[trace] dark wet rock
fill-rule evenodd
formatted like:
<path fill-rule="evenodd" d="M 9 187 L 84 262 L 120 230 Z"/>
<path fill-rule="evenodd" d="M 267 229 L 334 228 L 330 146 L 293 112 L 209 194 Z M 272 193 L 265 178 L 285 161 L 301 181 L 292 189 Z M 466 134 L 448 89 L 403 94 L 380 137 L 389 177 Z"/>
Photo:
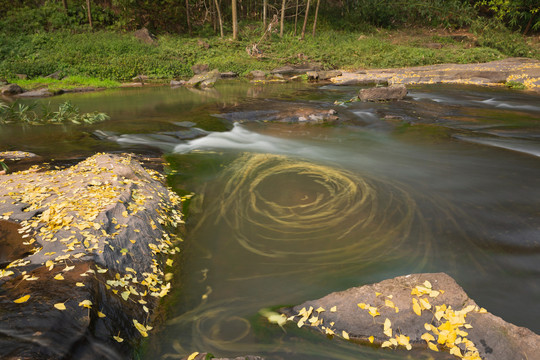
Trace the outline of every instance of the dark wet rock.
<path fill-rule="evenodd" d="M 9 95 L 7 96 L 17 95 L 23 93 L 24 91 L 19 85 L 15 84 L 9 84 L 0 88 L 0 93 L 3 95 Z"/>
<path fill-rule="evenodd" d="M 196 64 L 192 66 L 191 69 L 195 75 L 196 75 L 208 72 L 209 70 L 209 65 L 207 64 Z"/>
<path fill-rule="evenodd" d="M 190 87 L 199 87 L 203 88 L 208 87 L 212 87 L 216 81 L 220 78 L 220 73 L 216 69 L 209 72 L 199 74 L 194 76 L 189 80 L 185 84 L 185 86 Z"/>
<path fill-rule="evenodd" d="M 46 76 L 45 78 L 49 78 L 59 80 L 63 78 L 62 71 L 57 71 L 53 73 Z"/>
<path fill-rule="evenodd" d="M 189 140 L 205 136 L 209 134 L 209 132 L 198 128 L 191 128 L 191 129 L 183 131 L 177 131 L 163 132 L 162 134 L 175 137 L 176 139 L 185 140 Z"/>
<path fill-rule="evenodd" d="M 185 121 L 181 122 L 174 122 L 174 124 L 179 126 L 188 128 L 193 127 L 197 125 L 195 122 Z"/>
<path fill-rule="evenodd" d="M 19 232 L 21 227 L 18 223 L 1 219 L 0 215 L 0 269 L 4 268 L 11 262 L 25 257 L 29 255 L 35 247 L 31 245 L 23 245 L 24 240 Z"/>
<path fill-rule="evenodd" d="M 170 285 L 163 271 L 167 255 L 177 252 L 164 226 L 181 223 L 178 207 L 180 200 L 129 156 L 99 154 L 65 170 L 41 172 L 26 171 L 0 177 L 0 216 L 22 226 L 20 241 L 36 247 L 31 255 L 25 250 L 6 268 L 0 267 L 0 358 L 64 359 L 68 358 L 89 359 L 124 359 L 130 352 L 130 343 L 143 334 L 135 326 L 134 319 L 145 328 L 154 313 L 160 298 L 168 292 Z M 119 336 L 127 341 L 120 343 L 112 337 Z M 18 303 L 13 300 L 24 299 Z"/>
<path fill-rule="evenodd" d="M 324 80 L 328 80 L 332 78 L 337 77 L 342 75 L 342 72 L 338 70 L 332 70 L 328 71 L 310 71 L 306 73 L 308 77 L 308 80 L 318 80 L 322 81 Z"/>
<path fill-rule="evenodd" d="M 143 28 L 134 32 L 133 35 L 134 37 L 147 44 L 154 44 L 156 37 L 152 34 L 151 34 L 147 28 Z"/>
<path fill-rule="evenodd" d="M 16 77 L 22 80 L 26 80 L 28 79 L 28 75 L 24 74 L 15 74 Z"/>
<path fill-rule="evenodd" d="M 362 101 L 379 101 L 400 100 L 404 98 L 407 94 L 407 88 L 403 85 L 392 85 L 394 86 L 382 87 L 377 87 L 365 89 L 361 89 L 359 93 L 358 98 Z"/>
<path fill-rule="evenodd" d="M 186 82 L 185 80 L 171 80 L 170 85 L 170 86 L 175 87 L 184 86 Z"/>
<path fill-rule="evenodd" d="M 17 97 L 50 97 L 55 95 L 56 94 L 52 92 L 47 89 L 48 88 L 44 88 L 42 89 L 32 90 L 18 94 Z"/>
<path fill-rule="evenodd" d="M 222 358 L 220 357 L 218 358 L 208 353 L 200 353 L 198 354 L 191 359 L 194 360 L 245 360 L 264 360 L 264 358 L 263 357 L 251 355 L 241 356 L 233 358 Z M 191 356 L 187 356 L 183 358 L 182 359 L 182 360 L 186 360 Z"/>
<path fill-rule="evenodd" d="M 427 342 L 421 337 L 428 332 L 435 340 L 430 340 L 435 347 L 438 340 L 443 341 L 438 345 L 439 351 L 449 351 L 441 345 L 453 346 L 436 332 L 450 328 L 448 335 L 456 334 L 456 329 L 461 332 L 458 337 L 467 338 L 477 350 L 483 360 L 537 359 L 540 351 L 540 336 L 525 328 L 513 325 L 479 307 L 450 276 L 443 273 L 433 274 L 415 274 L 393 278 L 375 284 L 358 287 L 330 294 L 320 299 L 306 302 L 300 305 L 284 310 L 287 316 L 299 315 L 302 308 L 311 309 L 313 315 L 323 322 L 312 327 L 306 318 L 304 326 L 325 332 L 329 329 L 340 337 L 344 330 L 351 340 L 368 344 L 372 335 L 374 344 L 380 346 L 391 338 L 401 335 L 409 337 L 408 341 L 413 348 L 427 348 Z M 414 302 L 420 303 L 420 298 L 428 302 L 431 308 L 418 309 L 420 316 L 413 309 Z M 465 341 L 459 343 L 449 340 L 453 345 L 460 349 L 461 354 L 465 354 Z M 384 333 L 385 319 L 393 330 L 392 337 Z M 303 317 L 295 316 L 294 321 L 298 322 Z M 405 349 L 404 344 L 397 347 Z M 420 290 L 419 295 L 413 290 Z M 369 313 L 373 310 L 375 317 Z"/>
<path fill-rule="evenodd" d="M 307 63 L 302 64 L 294 65 L 286 65 L 282 67 L 271 70 L 271 74 L 292 75 L 304 74 L 310 71 L 317 71 L 321 70 L 321 66 L 319 64 Z"/>
<path fill-rule="evenodd" d="M 224 72 L 220 73 L 220 75 L 222 79 L 229 78 L 234 78 L 238 77 L 238 74 L 234 72 L 230 71 L 228 72 Z"/>
<path fill-rule="evenodd" d="M 253 70 L 255 71 L 251 71 L 247 76 L 249 78 L 251 78 L 255 80 L 265 79 L 267 74 L 266 73 L 266 72 L 259 70 Z"/>

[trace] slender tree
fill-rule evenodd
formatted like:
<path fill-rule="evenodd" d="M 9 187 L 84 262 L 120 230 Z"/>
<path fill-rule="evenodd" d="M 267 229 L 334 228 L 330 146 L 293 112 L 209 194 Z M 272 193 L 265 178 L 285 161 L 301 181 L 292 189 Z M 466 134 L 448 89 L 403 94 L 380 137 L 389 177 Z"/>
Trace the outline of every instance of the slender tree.
<path fill-rule="evenodd" d="M 294 36 L 298 35 L 297 34 L 297 26 L 298 16 L 299 4 L 299 0 L 296 0 L 296 8 L 295 17 L 294 32 Z"/>
<path fill-rule="evenodd" d="M 223 30 L 223 26 L 221 14 L 220 7 L 218 1 L 219 0 L 214 0 L 217 12 L 218 22 L 219 20 L 220 34 L 220 35 L 222 39 L 224 35 Z"/>
<path fill-rule="evenodd" d="M 91 5 L 90 0 L 86 0 L 87 10 L 88 21 L 89 21 L 90 28 L 93 28 L 92 16 L 91 9 Z"/>
<path fill-rule="evenodd" d="M 62 4 L 65 12 L 67 13 L 68 8 L 67 7 L 67 0 L 62 0 Z"/>
<path fill-rule="evenodd" d="M 317 3 L 315 13 L 313 27 L 312 36 L 315 37 L 318 14 L 320 2 L 320 0 L 317 0 Z"/>
<path fill-rule="evenodd" d="M 191 36 L 192 31 L 190 18 L 189 1 L 190 0 L 185 0 L 186 15 L 188 30 L 189 35 Z"/>
<path fill-rule="evenodd" d="M 232 0 L 231 2 L 232 20 L 233 36 L 233 40 L 237 40 L 238 38 L 238 20 L 237 5 L 236 0 Z"/>
<path fill-rule="evenodd" d="M 281 14 L 280 29 L 280 37 L 283 37 L 284 27 L 285 8 L 286 4 L 286 0 L 282 0 Z"/>
<path fill-rule="evenodd" d="M 301 39 L 303 40 L 305 36 L 305 32 L 307 23 L 309 10 L 310 4 L 310 0 L 308 0 L 306 8 L 305 16 L 303 26 L 301 35 Z"/>
<path fill-rule="evenodd" d="M 268 0 L 264 0 L 263 3 L 263 25 L 264 31 L 266 31 L 267 25 L 267 14 Z"/>

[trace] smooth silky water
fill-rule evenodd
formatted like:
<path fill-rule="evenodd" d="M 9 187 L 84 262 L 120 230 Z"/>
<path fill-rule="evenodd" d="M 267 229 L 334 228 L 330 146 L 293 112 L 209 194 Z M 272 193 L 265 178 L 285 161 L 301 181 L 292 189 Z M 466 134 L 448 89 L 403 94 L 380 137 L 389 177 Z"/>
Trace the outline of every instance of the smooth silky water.
<path fill-rule="evenodd" d="M 261 309 L 293 305 L 337 291 L 415 272 L 445 272 L 452 276 L 479 305 L 508 321 L 540 333 L 540 105 L 540 97 L 522 92 L 457 86 L 412 87 L 406 100 L 399 102 L 333 104 L 353 97 L 360 88 L 296 84 L 255 86 L 239 82 L 224 82 L 207 92 L 162 88 L 132 89 L 64 96 L 47 100 L 53 105 L 69 99 L 84 111 L 103 111 L 112 116 L 110 121 L 89 127 L 2 127 L 0 135 L 1 147 L 36 152 L 52 158 L 82 156 L 97 151 L 164 151 L 171 165 L 168 169 L 170 183 L 178 192 L 195 194 L 189 204 L 182 258 L 175 260 L 176 286 L 166 303 L 166 319 L 137 352 L 141 359 L 176 359 L 196 351 L 209 352 L 220 358 L 254 354 L 270 359 L 412 359 L 445 358 L 443 354 L 386 350 L 357 345 L 288 323 L 283 329 L 258 314 Z M 283 124 L 264 121 L 281 114 L 304 110 L 317 111 L 336 109 L 342 123 L 336 126 Z M 183 128 L 177 123 L 190 120 L 211 134 L 188 142 L 155 136 Z M 117 133 L 113 141 L 99 140 L 90 134 L 97 129 Z"/>

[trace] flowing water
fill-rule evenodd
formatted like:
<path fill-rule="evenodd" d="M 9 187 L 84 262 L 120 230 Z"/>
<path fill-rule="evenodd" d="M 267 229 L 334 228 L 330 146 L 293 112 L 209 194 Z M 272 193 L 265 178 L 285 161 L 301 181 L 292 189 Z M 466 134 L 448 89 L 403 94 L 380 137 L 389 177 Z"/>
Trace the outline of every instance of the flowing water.
<path fill-rule="evenodd" d="M 170 182 L 177 191 L 196 193 L 190 202 L 182 259 L 176 260 L 177 285 L 170 298 L 166 321 L 138 353 L 142 359 L 178 359 L 195 351 L 208 351 L 219 357 L 257 354 L 269 359 L 428 359 L 436 353 L 391 351 L 362 346 L 289 325 L 283 329 L 258 314 L 261 309 L 292 305 L 333 292 L 415 272 L 445 272 L 452 276 L 477 303 L 505 320 L 540 332 L 540 97 L 522 92 L 459 86 L 428 86 L 411 88 L 407 99 L 401 102 L 336 104 L 352 98 L 360 88 L 297 84 L 254 86 L 239 82 L 226 82 L 207 92 L 162 88 L 118 90 L 100 93 L 68 95 L 49 100 L 54 105 L 69 99 L 84 111 L 104 111 L 112 120 L 88 128 L 45 126 L 35 128 L 3 127 L 0 131 L 2 149 L 27 150 L 58 159 L 88 155 L 96 151 L 166 152 L 169 163 Z M 320 112 L 337 109 L 340 125 L 285 124 L 266 120 L 292 119 L 296 113 Z M 202 137 L 192 140 L 179 140 L 195 131 Z M 99 138 L 91 134 L 98 129 L 105 132 Z"/>

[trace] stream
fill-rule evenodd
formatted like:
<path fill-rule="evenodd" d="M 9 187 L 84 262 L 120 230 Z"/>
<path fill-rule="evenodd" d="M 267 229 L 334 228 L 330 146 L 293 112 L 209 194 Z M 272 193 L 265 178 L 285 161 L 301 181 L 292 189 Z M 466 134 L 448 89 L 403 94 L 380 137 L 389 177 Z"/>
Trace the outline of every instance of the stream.
<path fill-rule="evenodd" d="M 101 151 L 166 154 L 169 184 L 178 192 L 196 194 L 189 203 L 183 252 L 176 264 L 176 286 L 166 303 L 166 319 L 135 354 L 140 359 L 179 359 L 195 351 L 209 352 L 220 358 L 251 354 L 273 359 L 412 359 L 447 358 L 432 352 L 391 350 L 362 346 L 288 324 L 283 329 L 258 314 L 261 309 L 293 305 L 334 292 L 416 272 L 447 272 L 482 307 L 509 322 L 540 333 L 540 113 L 540 96 L 524 92 L 466 86 L 412 86 L 406 99 L 398 102 L 370 103 L 346 102 L 358 93 L 359 87 L 297 83 L 260 85 L 228 80 L 207 91 L 162 87 L 111 90 L 36 100 L 54 107 L 68 99 L 84 112 L 99 111 L 110 115 L 110 121 L 90 126 L 1 126 L 0 150 L 21 150 L 40 154 L 46 161 L 82 158 Z M 334 108 L 340 121 L 334 124 L 287 123 L 297 114 L 326 113 Z"/>

